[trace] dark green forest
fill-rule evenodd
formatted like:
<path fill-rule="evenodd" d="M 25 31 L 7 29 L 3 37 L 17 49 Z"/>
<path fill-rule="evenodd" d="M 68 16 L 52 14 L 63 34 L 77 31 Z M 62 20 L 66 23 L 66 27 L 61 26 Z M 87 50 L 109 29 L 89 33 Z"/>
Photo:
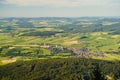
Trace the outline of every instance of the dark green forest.
<path fill-rule="evenodd" d="M 0 66 L 0 80 L 116 80 L 120 79 L 120 62 L 116 61 L 117 62 L 103 61 L 91 59 L 87 59 L 73 58 L 69 58 L 67 59 L 48 59 L 40 60 L 24 61 L 20 61 L 6 65 Z"/>

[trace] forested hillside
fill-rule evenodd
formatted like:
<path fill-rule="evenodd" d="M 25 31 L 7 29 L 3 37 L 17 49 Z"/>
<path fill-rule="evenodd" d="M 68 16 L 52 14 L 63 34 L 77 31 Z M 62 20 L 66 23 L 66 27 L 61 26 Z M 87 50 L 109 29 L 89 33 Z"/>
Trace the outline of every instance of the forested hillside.
<path fill-rule="evenodd" d="M 67 58 L 69 59 L 49 59 L 39 60 L 25 61 L 21 61 L 14 63 L 2 66 L 0 66 L 0 80 L 119 80 L 120 78 L 120 62 L 116 61 L 117 62 L 104 61 L 89 59 L 71 58 Z"/>

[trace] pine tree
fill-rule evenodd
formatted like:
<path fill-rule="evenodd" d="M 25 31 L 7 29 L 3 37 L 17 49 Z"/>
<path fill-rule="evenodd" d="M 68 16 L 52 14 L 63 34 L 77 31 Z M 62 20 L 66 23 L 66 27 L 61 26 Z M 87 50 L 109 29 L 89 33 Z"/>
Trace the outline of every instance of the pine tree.
<path fill-rule="evenodd" d="M 93 73 L 94 77 L 93 75 L 93 80 L 105 80 L 103 75 L 102 75 L 98 64 L 97 64 L 94 69 L 92 73 Z"/>

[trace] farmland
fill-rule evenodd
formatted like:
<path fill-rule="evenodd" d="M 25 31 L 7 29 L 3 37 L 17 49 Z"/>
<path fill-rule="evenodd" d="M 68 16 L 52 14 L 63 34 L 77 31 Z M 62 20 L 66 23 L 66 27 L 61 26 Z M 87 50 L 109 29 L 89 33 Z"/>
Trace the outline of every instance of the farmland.
<path fill-rule="evenodd" d="M 118 18 L 113 18 L 95 17 L 91 18 L 87 17 L 75 18 L 63 18 L 51 17 L 45 18 L 47 17 L 44 17 L 40 18 L 6 18 L 0 19 L 0 56 L 1 56 L 0 60 L 0 64 L 8 63 L 10 62 L 14 62 L 18 60 L 38 59 L 57 58 L 62 58 L 75 57 L 79 56 L 78 54 L 82 48 L 88 49 L 91 54 L 89 58 L 101 59 L 106 60 L 119 60 L 120 52 L 120 19 Z M 74 53 L 74 51 L 72 51 L 73 48 L 78 49 L 78 53 Z M 95 53 L 102 54 L 104 57 L 94 55 Z"/>
<path fill-rule="evenodd" d="M 0 21 L 0 80 L 119 80 L 120 78 L 120 23 L 120 18 L 112 17 L 85 17 L 75 18 L 55 17 L 42 17 L 38 18 L 1 18 Z"/>

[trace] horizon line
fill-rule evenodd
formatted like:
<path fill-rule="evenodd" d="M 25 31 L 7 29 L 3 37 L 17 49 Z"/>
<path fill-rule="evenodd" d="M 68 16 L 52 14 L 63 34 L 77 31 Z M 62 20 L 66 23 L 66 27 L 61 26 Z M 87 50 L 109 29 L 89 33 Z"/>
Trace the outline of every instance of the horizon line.
<path fill-rule="evenodd" d="M 4 17 L 0 17 L 1 18 L 75 18 L 88 17 L 120 17 L 120 16 L 70 16 L 72 17 L 66 16 L 40 16 L 36 17 L 38 16 L 34 17 L 35 16 L 27 17 L 23 16 L 17 17 L 18 16 L 11 17 L 13 16 L 9 17 L 10 16 L 6 17 L 8 16 Z"/>

